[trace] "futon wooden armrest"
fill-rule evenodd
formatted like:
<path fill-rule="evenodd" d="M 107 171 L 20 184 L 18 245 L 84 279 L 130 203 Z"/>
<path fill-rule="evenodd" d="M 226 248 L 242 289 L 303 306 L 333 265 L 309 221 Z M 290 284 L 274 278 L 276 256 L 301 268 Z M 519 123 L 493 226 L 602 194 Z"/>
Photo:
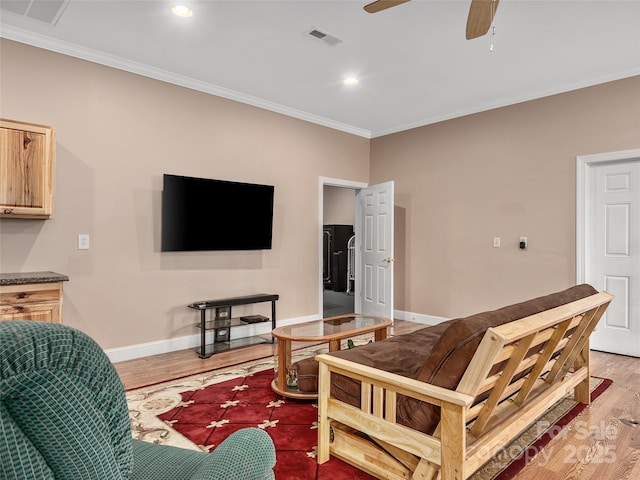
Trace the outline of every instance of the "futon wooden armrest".
<path fill-rule="evenodd" d="M 315 357 L 318 362 L 326 364 L 332 372 L 369 383 L 374 383 L 394 392 L 436 405 L 440 406 L 444 403 L 466 407 L 471 406 L 474 400 L 472 396 L 388 372 L 326 354 L 320 354 Z"/>

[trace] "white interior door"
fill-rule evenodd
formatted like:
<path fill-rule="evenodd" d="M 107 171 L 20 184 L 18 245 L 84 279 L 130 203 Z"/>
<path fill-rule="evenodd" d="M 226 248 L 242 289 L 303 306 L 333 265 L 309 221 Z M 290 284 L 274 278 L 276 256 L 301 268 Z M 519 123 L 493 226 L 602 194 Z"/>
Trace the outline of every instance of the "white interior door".
<path fill-rule="evenodd" d="M 356 238 L 355 259 L 356 276 L 355 287 L 355 313 L 384 317 L 393 320 L 393 266 L 394 202 L 394 182 L 390 181 L 360 189 L 356 194 L 355 234 Z"/>
<path fill-rule="evenodd" d="M 586 181 L 588 196 L 586 203 L 587 235 L 585 250 L 586 259 L 585 280 L 599 290 L 605 290 L 613 294 L 614 298 L 591 338 L 591 349 L 640 357 L 640 159 L 617 163 L 599 163 L 591 165 Z"/>

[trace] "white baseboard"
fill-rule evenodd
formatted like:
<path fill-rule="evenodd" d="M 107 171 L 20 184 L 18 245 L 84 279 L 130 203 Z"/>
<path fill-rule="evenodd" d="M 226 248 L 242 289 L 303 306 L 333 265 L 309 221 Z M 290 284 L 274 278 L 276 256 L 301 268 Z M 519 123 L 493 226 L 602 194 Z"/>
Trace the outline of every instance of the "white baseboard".
<path fill-rule="evenodd" d="M 444 321 L 449 320 L 448 318 L 430 315 L 420 314 L 411 312 L 396 310 L 394 312 L 394 318 L 396 319 L 414 322 L 427 325 L 435 325 Z"/>
<path fill-rule="evenodd" d="M 187 349 L 195 349 L 200 346 L 201 338 L 199 332 L 192 335 L 133 345 L 104 350 L 108 357 L 114 363 Z M 235 327 L 231 330 L 231 339 L 267 334 L 271 332 L 271 322 L 265 322 L 258 324 L 252 324 Z M 393 318 L 429 325 L 434 325 L 446 320 L 446 318 L 396 310 Z M 318 315 L 307 316 L 277 321 L 277 326 L 287 326 L 318 319 Z"/>
<path fill-rule="evenodd" d="M 104 350 L 112 363 L 115 363 L 145 357 L 165 353 L 192 348 L 196 348 L 200 343 L 200 334 L 173 338 L 165 340 L 150 342 Z"/>
<path fill-rule="evenodd" d="M 111 361 L 113 363 L 177 351 L 189 349 L 195 349 L 200 346 L 201 338 L 199 331 L 192 335 L 120 347 L 104 350 Z M 250 324 L 235 327 L 231 329 L 231 339 L 267 334 L 271 333 L 271 321 L 257 324 Z M 286 326 L 313 320 L 319 317 L 315 315 L 290 319 L 282 321 L 277 319 L 277 326 Z"/>

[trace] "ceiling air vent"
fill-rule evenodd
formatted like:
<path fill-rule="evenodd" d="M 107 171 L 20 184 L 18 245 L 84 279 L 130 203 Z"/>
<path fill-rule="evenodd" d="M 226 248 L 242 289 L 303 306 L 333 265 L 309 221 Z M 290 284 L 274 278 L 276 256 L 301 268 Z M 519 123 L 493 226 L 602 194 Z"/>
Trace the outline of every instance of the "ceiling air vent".
<path fill-rule="evenodd" d="M 325 31 L 315 28 L 313 28 L 307 32 L 307 35 L 321 41 L 327 45 L 334 46 L 344 41 L 335 36 Z"/>
<path fill-rule="evenodd" d="M 57 22 L 70 0 L 2 0 L 0 7 L 4 10 L 30 18 L 44 22 L 53 25 Z"/>

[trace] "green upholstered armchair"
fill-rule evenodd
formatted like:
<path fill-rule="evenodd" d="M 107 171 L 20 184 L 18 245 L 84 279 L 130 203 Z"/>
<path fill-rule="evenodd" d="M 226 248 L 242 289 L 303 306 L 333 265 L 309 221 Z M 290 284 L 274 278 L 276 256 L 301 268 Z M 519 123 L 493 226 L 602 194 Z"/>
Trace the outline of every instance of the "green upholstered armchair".
<path fill-rule="evenodd" d="M 133 439 L 124 388 L 114 367 L 97 343 L 80 331 L 58 324 L 28 321 L 0 321 L 0 480 L 48 480 L 185 479 L 252 480 L 274 478 L 275 448 L 267 433 L 257 428 L 246 428 L 233 433 L 211 453 L 183 449 L 147 443 Z"/>

